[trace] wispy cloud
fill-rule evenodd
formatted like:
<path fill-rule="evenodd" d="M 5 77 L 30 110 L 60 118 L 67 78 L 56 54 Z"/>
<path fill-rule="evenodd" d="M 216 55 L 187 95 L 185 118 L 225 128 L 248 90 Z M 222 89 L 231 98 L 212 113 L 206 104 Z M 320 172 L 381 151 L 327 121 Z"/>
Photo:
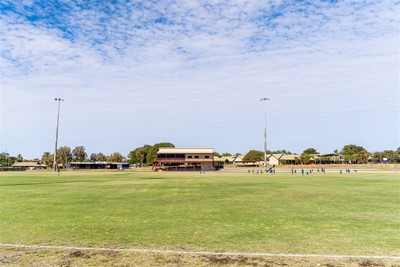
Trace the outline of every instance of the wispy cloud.
<path fill-rule="evenodd" d="M 144 1 L 140 2 L 120 1 L 3 1 L 0 5 L 0 60 L 2 103 L 2 147 L 32 154 L 51 149 L 52 123 L 51 99 L 57 96 L 66 97 L 63 124 L 68 125 L 61 134 L 61 139 L 70 146 L 83 144 L 95 150 L 126 152 L 133 147 L 166 139 L 173 141 L 178 145 L 213 146 L 217 149 L 245 152 L 262 144 L 262 109 L 257 104 L 257 98 L 266 95 L 271 96 L 271 147 L 300 151 L 311 144 L 329 150 L 350 142 L 363 142 L 370 150 L 398 146 L 399 76 L 399 1 Z M 37 146 L 29 149 L 21 142 L 27 129 L 37 128 L 27 114 L 48 119 L 35 132 Z M 116 141 L 104 144 L 92 136 L 97 130 Z M 319 135 L 310 134 L 311 125 L 324 125 L 318 129 Z M 320 135 L 332 136 L 328 145 Z M 297 132 L 303 138 L 292 139 L 292 132 Z M 184 122 L 177 132 L 175 121 Z M 135 139 L 127 145 L 122 139 Z"/>

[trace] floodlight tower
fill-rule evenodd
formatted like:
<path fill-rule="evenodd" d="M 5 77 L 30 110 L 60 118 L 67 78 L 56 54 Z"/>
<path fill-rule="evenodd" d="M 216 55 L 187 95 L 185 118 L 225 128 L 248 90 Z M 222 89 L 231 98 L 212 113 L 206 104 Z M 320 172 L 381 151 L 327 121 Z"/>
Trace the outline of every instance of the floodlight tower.
<path fill-rule="evenodd" d="M 267 149 L 267 101 L 271 100 L 270 99 L 265 97 L 263 98 L 261 98 L 260 101 L 264 101 L 265 116 L 264 117 L 265 121 L 264 134 L 264 168 L 267 169 L 267 155 L 266 157 Z"/>
<path fill-rule="evenodd" d="M 58 139 L 59 123 L 60 106 L 60 102 L 65 100 L 59 98 L 55 98 L 55 101 L 58 101 L 58 110 L 57 121 L 56 134 L 55 145 L 54 160 L 53 164 L 54 168 L 54 171 L 57 171 L 57 160 L 56 162 L 57 154 L 57 147 Z"/>

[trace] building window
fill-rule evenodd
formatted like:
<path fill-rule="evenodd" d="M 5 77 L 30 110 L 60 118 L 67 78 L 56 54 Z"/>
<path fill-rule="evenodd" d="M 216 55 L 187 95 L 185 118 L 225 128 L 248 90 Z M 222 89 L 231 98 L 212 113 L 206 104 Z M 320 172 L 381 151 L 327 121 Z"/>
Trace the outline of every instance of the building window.
<path fill-rule="evenodd" d="M 210 156 L 205 156 L 206 159 L 210 158 L 208 157 Z"/>
<path fill-rule="evenodd" d="M 192 158 L 192 156 L 188 156 L 188 158 Z"/>
<path fill-rule="evenodd" d="M 196 159 L 200 158 L 198 157 L 200 156 L 195 156 Z"/>

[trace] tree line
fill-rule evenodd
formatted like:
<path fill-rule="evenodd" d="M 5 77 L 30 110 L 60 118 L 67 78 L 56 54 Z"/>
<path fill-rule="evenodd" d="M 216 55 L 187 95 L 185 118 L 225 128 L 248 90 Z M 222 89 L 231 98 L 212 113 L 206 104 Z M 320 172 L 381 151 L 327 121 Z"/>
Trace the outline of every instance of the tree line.
<path fill-rule="evenodd" d="M 335 149 L 332 154 L 340 155 L 340 161 L 347 163 L 366 163 L 370 162 L 377 163 L 385 163 L 383 162 L 392 163 L 400 163 L 400 147 L 396 150 L 387 150 L 375 152 L 369 152 L 361 146 L 350 144 L 344 146 L 341 150 Z M 316 158 L 323 162 L 328 162 L 332 161 L 332 157 L 329 156 L 321 157 L 319 152 L 314 148 L 308 148 L 300 154 L 294 158 L 296 164 L 309 164 L 312 160 Z M 255 150 L 250 150 L 243 158 L 244 161 L 262 161 L 264 157 L 264 152 Z M 291 152 L 287 152 L 284 150 L 279 150 L 277 151 L 267 151 L 267 154 L 292 154 Z M 337 159 L 333 156 L 334 160 Z"/>
<path fill-rule="evenodd" d="M 72 149 L 67 146 L 63 146 L 57 149 L 57 163 L 65 167 L 70 162 L 99 162 L 103 161 L 112 162 L 120 162 L 132 164 L 139 166 L 147 166 L 152 165 L 157 154 L 159 148 L 164 147 L 175 147 L 175 145 L 169 142 L 163 142 L 152 145 L 145 144 L 130 151 L 126 157 L 120 153 L 116 152 L 106 155 L 100 152 L 88 154 L 84 146 L 77 146 Z M 369 152 L 361 146 L 350 144 L 344 146 L 340 151 L 336 149 L 332 152 L 341 156 L 341 161 L 349 163 L 364 163 L 371 162 L 380 163 L 385 162 L 396 163 L 400 163 L 400 147 L 395 150 L 388 150 L 373 152 Z M 40 159 L 36 158 L 31 160 L 24 159 L 22 155 L 12 156 L 6 152 L 0 153 L 0 166 L 10 166 L 16 162 L 31 161 L 38 161 L 48 166 L 53 166 L 54 160 L 54 154 L 50 152 L 44 152 Z M 314 156 L 321 154 L 315 148 L 308 148 L 294 158 L 297 164 L 309 164 Z M 242 159 L 245 161 L 263 161 L 265 152 L 256 150 L 249 150 Z M 286 150 L 279 150 L 273 151 L 267 150 L 267 154 L 285 154 L 290 155 L 294 153 Z M 231 154 L 227 152 L 221 153 L 215 152 L 214 155 L 218 157 L 238 156 L 240 153 Z M 321 161 L 329 161 L 330 157 L 322 158 Z"/>

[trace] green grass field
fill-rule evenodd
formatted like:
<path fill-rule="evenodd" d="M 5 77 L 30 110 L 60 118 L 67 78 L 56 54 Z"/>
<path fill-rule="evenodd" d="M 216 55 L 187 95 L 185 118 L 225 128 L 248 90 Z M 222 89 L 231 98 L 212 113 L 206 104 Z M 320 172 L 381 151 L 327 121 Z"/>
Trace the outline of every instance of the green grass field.
<path fill-rule="evenodd" d="M 202 174 L 196 173 L 163 173 L 124 171 L 67 171 L 58 176 L 52 172 L 0 173 L 0 243 L 78 246 L 219 251 L 369 255 L 400 255 L 400 179 L 398 173 L 355 173 L 339 175 L 338 173 L 314 174 L 306 176 L 277 173 L 273 175 L 220 172 Z"/>

